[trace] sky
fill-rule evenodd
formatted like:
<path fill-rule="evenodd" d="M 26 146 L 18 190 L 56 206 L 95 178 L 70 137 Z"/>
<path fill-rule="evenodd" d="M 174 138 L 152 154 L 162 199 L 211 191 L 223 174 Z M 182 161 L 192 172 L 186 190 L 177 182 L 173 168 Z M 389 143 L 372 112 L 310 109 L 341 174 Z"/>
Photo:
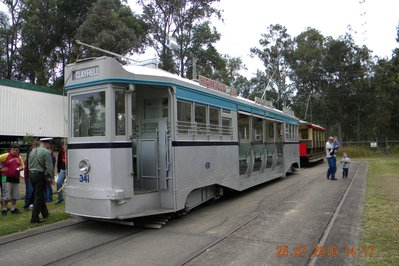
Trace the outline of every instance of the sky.
<path fill-rule="evenodd" d="M 250 59 L 250 47 L 260 47 L 259 42 L 262 33 L 267 33 L 268 26 L 272 24 L 280 24 L 286 28 L 291 37 L 295 37 L 310 27 L 317 29 L 325 36 L 331 36 L 335 39 L 348 33 L 348 25 L 352 26 L 355 43 L 360 46 L 365 45 L 377 56 L 391 58 L 392 50 L 399 47 L 399 43 L 396 42 L 397 30 L 399 23 L 399 0 L 247 0 L 243 1 L 221 0 L 218 6 L 223 11 L 224 22 L 215 22 L 214 24 L 222 36 L 216 47 L 220 53 L 242 58 L 248 70 L 244 75 L 252 77 L 258 68 L 263 68 L 262 63 L 257 58 Z"/>

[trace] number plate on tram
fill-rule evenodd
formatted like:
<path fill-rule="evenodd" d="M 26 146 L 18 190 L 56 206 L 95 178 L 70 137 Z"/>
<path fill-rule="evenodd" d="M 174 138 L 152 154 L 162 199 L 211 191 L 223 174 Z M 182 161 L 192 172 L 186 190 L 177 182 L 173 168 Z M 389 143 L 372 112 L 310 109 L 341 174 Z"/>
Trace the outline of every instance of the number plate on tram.
<path fill-rule="evenodd" d="M 90 181 L 89 175 L 85 174 L 81 174 L 79 180 L 81 182 L 89 183 Z"/>

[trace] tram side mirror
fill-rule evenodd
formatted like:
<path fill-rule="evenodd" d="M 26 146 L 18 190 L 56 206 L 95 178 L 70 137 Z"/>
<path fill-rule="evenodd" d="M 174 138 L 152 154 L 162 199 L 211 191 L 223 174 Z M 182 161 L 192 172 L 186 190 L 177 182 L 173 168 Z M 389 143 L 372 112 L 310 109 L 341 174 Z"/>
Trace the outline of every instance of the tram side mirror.
<path fill-rule="evenodd" d="M 135 87 L 134 84 L 129 84 L 126 88 L 126 92 L 129 93 L 133 93 L 135 91 Z"/>

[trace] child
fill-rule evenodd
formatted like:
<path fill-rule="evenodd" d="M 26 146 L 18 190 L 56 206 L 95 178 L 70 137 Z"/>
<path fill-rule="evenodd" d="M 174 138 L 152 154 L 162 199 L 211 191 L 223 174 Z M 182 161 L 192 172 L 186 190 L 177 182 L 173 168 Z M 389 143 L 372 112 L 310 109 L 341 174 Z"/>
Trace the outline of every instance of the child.
<path fill-rule="evenodd" d="M 343 169 L 342 178 L 348 178 L 348 174 L 350 162 L 350 158 L 348 157 L 347 153 L 343 153 L 343 158 L 342 156 L 341 163 L 343 164 L 342 167 Z"/>
<path fill-rule="evenodd" d="M 340 148 L 340 143 L 338 141 L 337 137 L 334 137 L 331 150 L 331 155 L 335 155 L 338 150 L 339 146 Z"/>

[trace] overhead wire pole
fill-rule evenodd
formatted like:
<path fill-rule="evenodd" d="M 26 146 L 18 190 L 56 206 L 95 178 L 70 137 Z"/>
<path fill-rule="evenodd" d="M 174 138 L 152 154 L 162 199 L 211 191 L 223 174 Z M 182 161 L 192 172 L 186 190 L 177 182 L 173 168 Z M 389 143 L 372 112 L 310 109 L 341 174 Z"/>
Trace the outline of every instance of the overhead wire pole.
<path fill-rule="evenodd" d="M 134 61 L 132 62 L 138 63 L 139 61 L 133 59 L 128 57 L 123 56 L 119 54 L 111 52 L 112 51 L 105 50 L 95 46 L 84 43 L 78 40 L 75 41 L 75 42 L 80 45 L 88 47 L 93 49 L 96 50 L 112 55 L 122 59 L 125 59 L 129 61 Z"/>
<path fill-rule="evenodd" d="M 273 73 L 269 80 L 268 81 L 267 85 L 266 86 L 262 95 L 261 99 L 265 99 L 264 98 L 266 94 L 266 92 L 269 86 L 271 80 L 274 76 L 277 70 L 277 68 Z"/>

